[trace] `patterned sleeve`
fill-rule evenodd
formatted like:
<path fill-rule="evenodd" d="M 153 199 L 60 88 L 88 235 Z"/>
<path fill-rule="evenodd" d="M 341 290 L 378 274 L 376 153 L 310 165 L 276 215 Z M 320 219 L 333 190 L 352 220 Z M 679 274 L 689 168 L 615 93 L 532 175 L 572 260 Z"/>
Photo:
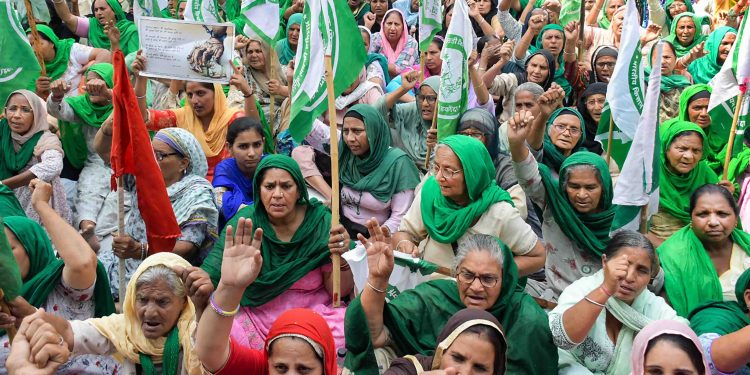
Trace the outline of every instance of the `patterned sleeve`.
<path fill-rule="evenodd" d="M 538 163 L 531 153 L 530 151 L 526 158 L 527 159 L 519 163 L 513 162 L 514 170 L 519 183 L 528 197 L 538 206 L 543 209 L 546 207 L 546 193 L 538 168 Z"/>
<path fill-rule="evenodd" d="M 146 124 L 148 130 L 157 131 L 166 128 L 173 127 L 177 126 L 176 116 L 174 112 L 169 110 L 158 110 L 148 109 L 149 116 L 148 120 Z"/>
<path fill-rule="evenodd" d="M 400 73 L 404 70 L 413 66 L 418 63 L 418 58 L 419 54 L 418 49 L 418 44 L 415 39 L 410 37 L 407 42 L 403 49 L 399 55 L 394 65 L 395 65 L 398 72 Z"/>
<path fill-rule="evenodd" d="M 41 162 L 38 163 L 31 166 L 29 170 L 38 178 L 46 182 L 51 182 L 56 177 L 60 176 L 63 166 L 63 154 L 57 150 L 46 150 L 41 155 Z"/>
<path fill-rule="evenodd" d="M 735 373 L 724 373 L 717 369 L 712 356 L 712 350 L 711 352 L 713 342 L 722 336 L 716 333 L 705 333 L 699 336 L 699 340 L 703 349 L 703 352 L 708 363 L 711 371 L 711 375 L 729 375 Z"/>
<path fill-rule="evenodd" d="M 511 15 L 509 11 L 500 11 L 497 15 L 498 20 L 507 38 L 516 42 L 517 44 L 520 40 L 522 35 L 522 27 L 520 23 Z"/>
<path fill-rule="evenodd" d="M 574 348 L 580 344 L 572 341 L 567 334 L 564 327 L 563 322 L 563 314 L 559 313 L 550 313 L 549 318 L 550 331 L 551 331 L 555 345 L 559 348 L 565 350 L 569 350 Z"/>
<path fill-rule="evenodd" d="M 200 248 L 203 243 L 207 233 L 208 229 L 208 224 L 204 222 L 202 223 L 195 223 L 181 228 L 182 235 L 177 240 L 189 242 Z"/>
<path fill-rule="evenodd" d="M 50 95 L 47 101 L 47 106 L 48 114 L 60 120 L 75 123 L 79 123 L 81 121 L 70 106 L 65 100 L 58 102 L 52 100 L 52 95 Z"/>

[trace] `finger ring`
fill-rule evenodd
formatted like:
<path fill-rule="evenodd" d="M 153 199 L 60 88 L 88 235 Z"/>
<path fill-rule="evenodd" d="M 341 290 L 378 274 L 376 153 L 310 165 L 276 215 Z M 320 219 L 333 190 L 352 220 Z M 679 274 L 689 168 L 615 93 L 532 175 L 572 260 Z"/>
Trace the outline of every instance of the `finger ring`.
<path fill-rule="evenodd" d="M 344 242 L 342 241 L 343 242 L 339 242 L 338 245 L 339 247 L 343 247 L 344 246 Z"/>
<path fill-rule="evenodd" d="M 340 240 L 343 241 L 345 240 L 345 238 L 343 234 L 340 234 Z"/>
<path fill-rule="evenodd" d="M 60 346 L 64 346 L 64 340 L 62 335 L 60 335 L 60 340 L 58 344 Z"/>

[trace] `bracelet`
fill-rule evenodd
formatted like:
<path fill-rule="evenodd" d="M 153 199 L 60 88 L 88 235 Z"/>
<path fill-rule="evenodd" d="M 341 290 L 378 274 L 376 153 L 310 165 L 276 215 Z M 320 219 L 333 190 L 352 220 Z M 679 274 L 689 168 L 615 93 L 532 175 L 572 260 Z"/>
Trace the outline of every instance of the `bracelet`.
<path fill-rule="evenodd" d="M 608 291 L 610 290 L 608 290 L 602 285 L 600 285 L 600 289 L 609 297 L 612 297 L 613 295 L 614 294 Z"/>
<path fill-rule="evenodd" d="M 351 265 L 349 263 L 345 263 L 339 267 L 340 271 L 349 271 L 351 269 Z"/>
<path fill-rule="evenodd" d="M 413 243 L 412 244 L 414 243 L 408 240 L 405 239 L 403 240 L 398 241 L 397 245 L 396 245 L 395 249 L 401 251 L 399 250 L 400 248 L 400 244 L 403 242 Z"/>
<path fill-rule="evenodd" d="M 564 51 L 564 54 L 567 55 L 576 55 L 576 52 L 572 52 Z"/>
<path fill-rule="evenodd" d="M 593 300 L 588 297 L 584 297 L 584 301 L 585 300 L 590 303 L 594 305 L 598 306 L 602 308 L 605 308 L 605 305 L 601 303 L 597 302 Z"/>
<path fill-rule="evenodd" d="M 243 97 L 246 98 L 252 97 L 254 94 L 254 92 L 249 93 L 251 94 L 245 95 L 243 92 Z"/>
<path fill-rule="evenodd" d="M 368 281 L 366 282 L 367 286 L 371 288 L 373 290 L 379 293 L 384 294 L 387 292 L 384 290 L 379 289 L 374 286 Z"/>
<path fill-rule="evenodd" d="M 239 303 L 238 306 L 232 311 L 225 311 L 220 308 L 216 303 L 214 299 L 215 292 L 212 292 L 210 296 L 209 303 L 213 310 L 219 315 L 225 317 L 232 317 L 238 313 L 240 308 Z"/>
<path fill-rule="evenodd" d="M 141 258 L 139 259 L 144 260 L 146 257 L 147 252 L 146 250 L 147 244 L 142 243 L 140 244 L 141 250 Z"/>
<path fill-rule="evenodd" d="M 138 99 L 142 99 L 146 97 L 147 95 L 145 92 L 144 94 L 140 96 L 138 95 L 136 95 L 137 100 Z"/>

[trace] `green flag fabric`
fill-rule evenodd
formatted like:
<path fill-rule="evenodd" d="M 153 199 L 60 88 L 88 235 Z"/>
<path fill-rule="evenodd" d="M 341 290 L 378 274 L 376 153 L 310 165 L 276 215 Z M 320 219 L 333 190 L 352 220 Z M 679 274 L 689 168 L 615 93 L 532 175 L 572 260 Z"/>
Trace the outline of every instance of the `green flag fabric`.
<path fill-rule="evenodd" d="M 241 10 L 245 23 L 244 33 L 252 36 L 256 36 L 271 46 L 275 45 L 274 42 L 278 36 L 280 19 L 279 14 L 279 0 L 243 0 L 241 6 Z"/>
<path fill-rule="evenodd" d="M 473 31 L 468 8 L 465 2 L 459 1 L 454 4 L 452 20 L 447 30 L 445 41 L 441 54 L 442 64 L 437 106 L 437 121 L 438 139 L 442 139 L 448 136 L 455 134 L 460 115 L 467 111 L 469 82 L 468 69 L 468 59 L 473 47 Z"/>
<path fill-rule="evenodd" d="M 420 0 L 419 9 L 419 18 L 418 22 L 419 26 L 419 50 L 422 52 L 426 52 L 435 35 L 442 30 L 442 8 L 440 0 Z"/>
<path fill-rule="evenodd" d="M 6 0 L 0 0 L 0 45 L 3 52 L 0 56 L 0 111 L 4 110 L 5 104 L 10 93 L 19 89 L 35 90 L 35 81 L 39 77 L 41 69 L 30 44 L 22 27 L 18 16 L 13 7 L 13 3 Z"/>

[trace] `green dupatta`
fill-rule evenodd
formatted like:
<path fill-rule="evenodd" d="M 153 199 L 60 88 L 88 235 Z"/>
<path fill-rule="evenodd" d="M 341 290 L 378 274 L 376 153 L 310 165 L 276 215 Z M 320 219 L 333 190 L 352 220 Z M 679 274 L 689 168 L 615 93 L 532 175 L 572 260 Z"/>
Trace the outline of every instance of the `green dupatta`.
<path fill-rule="evenodd" d="M 120 43 L 124 56 L 132 52 L 137 52 L 139 48 L 139 39 L 136 25 L 131 21 L 128 20 L 120 4 L 117 0 L 105 0 L 115 14 L 115 18 L 116 26 L 121 33 Z M 88 39 L 90 44 L 94 47 L 109 50 L 111 49 L 109 38 L 104 31 L 103 27 L 95 17 L 89 17 L 89 28 Z"/>
<path fill-rule="evenodd" d="M 717 273 L 709 256 L 703 245 L 690 227 L 686 226 L 666 240 L 657 250 L 661 265 L 665 272 L 665 288 L 669 301 L 680 316 L 686 317 L 696 307 L 702 303 L 715 300 L 719 301 L 723 299 L 722 290 Z M 731 236 L 733 242 L 750 255 L 750 235 L 736 228 Z"/>
<path fill-rule="evenodd" d="M 675 74 L 665 75 L 663 74 L 661 79 L 660 90 L 662 93 L 666 93 L 674 89 L 680 89 L 691 85 L 691 82 L 684 76 L 680 74 Z M 654 43 L 648 54 L 648 61 L 644 71 L 646 82 L 648 80 L 653 69 L 652 64 L 652 56 L 656 46 L 659 43 Z M 669 43 L 676 52 L 676 42 L 669 42 Z"/>
<path fill-rule="evenodd" d="M 59 39 L 51 28 L 45 25 L 38 24 L 37 27 L 37 31 L 43 34 L 51 41 L 54 46 L 55 52 L 55 57 L 50 61 L 45 61 L 44 63 L 47 75 L 53 81 L 59 78 L 64 74 L 68 67 L 70 56 L 70 52 L 75 40 L 71 38 L 65 39 Z M 26 30 L 27 34 L 31 32 L 30 30 Z"/>
<path fill-rule="evenodd" d="M 709 166 L 705 159 L 706 153 L 703 154 L 704 158 L 687 174 L 679 175 L 670 169 L 666 154 L 671 144 L 678 134 L 685 131 L 692 131 L 698 133 L 705 142 L 706 136 L 702 129 L 694 123 L 676 119 L 672 119 L 663 123 L 660 128 L 661 148 L 660 194 L 659 207 L 663 211 L 680 220 L 686 225 L 690 222 L 689 203 L 690 195 L 699 187 L 705 184 L 718 182 L 718 177 Z"/>
<path fill-rule="evenodd" d="M 712 125 L 709 126 L 707 134 L 707 143 L 708 147 L 704 147 L 704 151 L 708 163 L 712 170 L 719 172 L 724 161 L 722 155 L 726 154 L 726 149 L 728 135 L 719 131 L 722 125 L 718 124 L 714 127 L 712 118 Z M 703 91 L 712 92 L 711 86 L 704 84 L 695 84 L 684 89 L 679 98 L 679 120 L 690 121 L 688 109 L 690 100 L 693 96 Z"/>
<path fill-rule="evenodd" d="M 586 151 L 581 151 L 573 154 L 563 162 L 560 172 L 561 177 L 565 175 L 568 168 L 578 165 L 591 165 L 597 169 L 602 179 L 602 192 L 600 204 L 601 212 L 583 214 L 578 212 L 571 206 L 561 179 L 557 180 L 553 177 L 549 167 L 543 164 L 539 164 L 539 171 L 545 188 L 547 204 L 553 215 L 557 224 L 566 236 L 574 242 L 579 247 L 587 251 L 596 258 L 600 258 L 610 239 L 609 233 L 616 209 L 612 206 L 613 192 L 612 182 L 608 167 L 604 159 L 599 155 Z"/>
<path fill-rule="evenodd" d="M 565 92 L 566 97 L 568 97 L 572 91 L 572 87 L 569 82 L 565 77 L 565 65 L 562 52 L 556 57 L 557 66 L 553 78 L 555 83 L 561 86 Z M 536 46 L 529 46 L 529 55 L 543 48 L 543 37 L 544 33 L 550 30 L 554 30 L 558 31 L 562 34 L 563 42 L 563 51 L 566 41 L 565 33 L 563 27 L 557 24 L 548 24 L 541 29 L 536 39 Z"/>
<path fill-rule="evenodd" d="M 607 17 L 606 12 L 606 10 L 609 4 L 609 0 L 605 0 L 600 11 L 598 16 L 597 17 L 597 22 L 600 28 L 606 30 L 610 28 L 611 24 L 611 20 Z"/>
<path fill-rule="evenodd" d="M 296 51 L 292 49 L 288 41 L 289 30 L 292 26 L 296 24 L 301 26 L 303 18 L 302 13 L 296 13 L 291 15 L 287 23 L 286 29 L 286 33 L 287 37 L 280 40 L 276 43 L 275 48 L 279 61 L 280 65 L 286 65 L 295 58 Z"/>
<path fill-rule="evenodd" d="M 484 144 L 478 140 L 464 135 L 452 135 L 439 142 L 450 147 L 460 160 L 463 170 L 453 178 L 460 178 L 463 174 L 470 203 L 462 207 L 441 194 L 439 185 L 435 176 L 428 177 L 421 190 L 421 210 L 423 222 L 430 237 L 439 242 L 448 244 L 457 241 L 475 221 L 495 203 L 504 201 L 513 204 L 509 193 L 498 186 L 495 180 L 495 170 L 494 165 Z"/>
<path fill-rule="evenodd" d="M 44 132 L 40 131 L 34 135 L 20 147 L 19 151 L 15 151 L 12 139 L 12 131 L 8 122 L 7 118 L 3 118 L 0 122 L 0 180 L 6 179 L 17 175 L 29 162 L 33 156 L 34 148 Z"/>
<path fill-rule="evenodd" d="M 16 216 L 27 217 L 23 208 L 15 195 L 14 191 L 4 184 L 0 186 L 0 217 Z"/>
<path fill-rule="evenodd" d="M 357 104 L 348 110 L 345 117 L 352 117 L 354 112 L 363 118 L 370 150 L 365 157 L 361 158 L 354 155 L 344 141 L 340 139 L 339 148 L 340 158 L 339 162 L 341 183 L 357 191 L 368 192 L 381 202 L 388 202 L 394 194 L 408 190 L 413 190 L 419 182 L 419 173 L 415 165 L 404 151 L 390 147 L 391 138 L 388 126 L 382 116 L 371 106 L 364 104 Z"/>
<path fill-rule="evenodd" d="M 60 120 L 61 141 L 65 152 L 65 156 L 71 164 L 77 169 L 81 169 L 88 156 L 89 151 L 83 131 L 83 126 L 101 127 L 102 123 L 108 118 L 114 108 L 110 102 L 105 105 L 100 105 L 94 104 L 90 101 L 89 94 L 85 94 L 64 99 L 73 110 L 75 114 L 81 121 L 80 123 L 74 123 Z M 109 88 L 114 88 L 113 77 L 113 66 L 108 63 L 99 63 L 93 65 L 87 70 L 86 75 L 90 72 L 97 73 L 106 83 Z"/>
<path fill-rule="evenodd" d="M 307 206 L 304 219 L 289 242 L 280 241 L 276 234 L 259 197 L 254 205 L 243 207 L 227 224 L 236 229 L 239 218 L 243 217 L 252 219 L 254 228 L 263 228 L 261 251 L 263 262 L 258 278 L 244 291 L 241 306 L 259 307 L 279 296 L 300 279 L 312 271 L 330 262 L 330 252 L 328 248 L 329 234 L 331 227 L 331 214 L 321 202 L 309 198 L 305 182 L 298 165 L 291 157 L 276 154 L 264 157 L 258 165 L 253 180 L 254 196 L 260 197 L 260 185 L 264 171 L 275 167 L 287 171 L 295 180 L 300 196 L 297 204 Z M 226 227 L 201 267 L 209 274 L 214 285 L 218 285 L 220 279 Z"/>
<path fill-rule="evenodd" d="M 737 35 L 737 30 L 731 27 L 723 26 L 714 30 L 708 37 L 704 49 L 708 51 L 708 55 L 702 57 L 697 59 L 688 65 L 688 71 L 692 76 L 695 83 L 706 84 L 719 72 L 723 64 L 718 63 L 719 53 L 719 49 L 724 38 L 728 34 L 733 34 Z"/>
<path fill-rule="evenodd" d="M 669 42 L 674 46 L 676 57 L 680 58 L 689 53 L 691 49 L 700 43 L 706 40 L 706 36 L 702 34 L 701 25 L 702 19 L 691 12 L 683 12 L 675 17 L 671 24 L 670 33 L 664 40 Z M 676 36 L 676 29 L 680 19 L 684 17 L 691 17 L 695 27 L 695 33 L 692 41 L 687 47 L 680 44 Z M 651 60 L 649 54 L 649 61 Z"/>
<path fill-rule="evenodd" d="M 500 321 L 509 344 L 507 352 L 507 374 L 557 374 L 557 349 L 552 341 L 547 315 L 518 284 L 518 272 L 511 251 L 499 241 L 504 259 L 500 294 L 497 301 L 488 311 Z M 384 306 L 383 323 L 388 330 L 397 355 L 415 354 L 432 355 L 437 345 L 437 338 L 445 324 L 452 315 L 466 307 L 459 297 L 457 281 L 444 279 L 425 282 L 410 290 L 405 291 Z M 347 308 L 345 322 L 345 333 L 347 352 L 345 367 L 358 375 L 378 375 L 378 367 L 364 311 L 359 296 Z"/>
<path fill-rule="evenodd" d="M 552 142 L 549 133 L 550 128 L 553 124 L 555 119 L 561 115 L 570 114 L 577 116 L 581 125 L 581 136 L 579 140 L 575 145 L 572 151 L 571 155 L 583 149 L 582 145 L 585 140 L 585 129 L 582 128 L 586 125 L 585 124 L 583 117 L 575 108 L 564 107 L 558 109 L 552 113 L 547 121 L 546 126 L 543 143 L 543 154 L 542 163 L 552 169 L 553 171 L 558 172 L 566 158 Z"/>

